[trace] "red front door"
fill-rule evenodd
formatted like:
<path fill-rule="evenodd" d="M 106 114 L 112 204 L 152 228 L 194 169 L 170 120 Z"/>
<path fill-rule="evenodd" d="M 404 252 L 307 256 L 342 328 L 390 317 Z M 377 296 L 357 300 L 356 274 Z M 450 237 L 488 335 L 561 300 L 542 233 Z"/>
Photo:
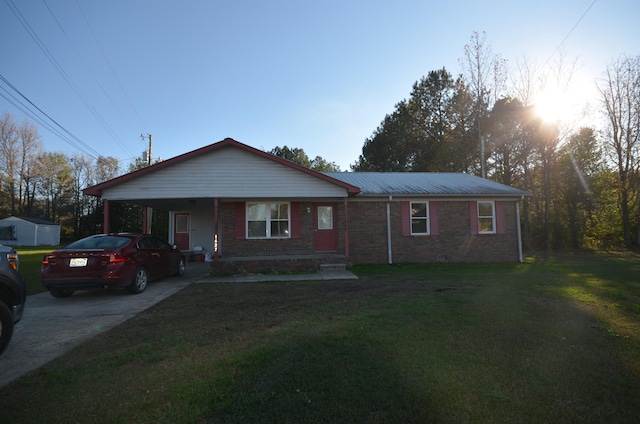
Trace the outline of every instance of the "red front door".
<path fill-rule="evenodd" d="M 333 204 L 319 204 L 315 206 L 315 215 L 314 219 L 315 231 L 315 250 L 318 252 L 335 252 L 337 248 L 336 209 Z"/>
<path fill-rule="evenodd" d="M 176 213 L 174 219 L 174 242 L 180 250 L 190 250 L 190 213 Z"/>

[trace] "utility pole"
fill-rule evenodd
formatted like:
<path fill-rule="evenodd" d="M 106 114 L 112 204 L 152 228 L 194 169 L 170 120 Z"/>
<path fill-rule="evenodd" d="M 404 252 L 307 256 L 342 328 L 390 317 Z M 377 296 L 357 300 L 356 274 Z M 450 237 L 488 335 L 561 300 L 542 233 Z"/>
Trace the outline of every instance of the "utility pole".
<path fill-rule="evenodd" d="M 144 206 L 143 215 L 143 232 L 148 233 L 146 234 L 151 234 L 152 221 L 153 209 L 147 206 Z M 145 138 L 149 139 L 148 158 L 148 166 L 152 166 L 152 135 L 148 133 L 146 137 L 142 133 L 141 138 L 144 142 Z"/>
<path fill-rule="evenodd" d="M 149 139 L 148 158 L 148 165 L 151 166 L 152 164 L 152 136 L 151 134 L 147 134 L 147 136 L 144 136 L 142 133 L 140 137 L 144 142 L 145 138 L 148 138 Z"/>

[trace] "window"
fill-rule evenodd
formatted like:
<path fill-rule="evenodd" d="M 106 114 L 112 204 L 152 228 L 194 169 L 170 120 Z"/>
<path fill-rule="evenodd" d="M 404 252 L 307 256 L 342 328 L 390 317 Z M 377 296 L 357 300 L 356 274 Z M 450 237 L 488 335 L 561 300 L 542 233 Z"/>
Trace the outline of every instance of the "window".
<path fill-rule="evenodd" d="M 247 238 L 289 238 L 290 234 L 289 203 L 248 203 L 246 216 L 247 218 Z"/>
<path fill-rule="evenodd" d="M 175 232 L 180 233 L 188 233 L 189 231 L 189 215 L 187 214 L 176 214 L 175 217 Z"/>
<path fill-rule="evenodd" d="M 333 210 L 332 206 L 318 206 L 317 210 L 318 216 L 318 221 L 317 230 L 329 230 L 333 229 Z"/>
<path fill-rule="evenodd" d="M 411 202 L 411 235 L 429 235 L 429 211 L 428 202 Z"/>
<path fill-rule="evenodd" d="M 495 209 L 495 203 L 492 201 L 477 201 L 478 221 L 478 230 L 480 234 L 496 234 Z"/>

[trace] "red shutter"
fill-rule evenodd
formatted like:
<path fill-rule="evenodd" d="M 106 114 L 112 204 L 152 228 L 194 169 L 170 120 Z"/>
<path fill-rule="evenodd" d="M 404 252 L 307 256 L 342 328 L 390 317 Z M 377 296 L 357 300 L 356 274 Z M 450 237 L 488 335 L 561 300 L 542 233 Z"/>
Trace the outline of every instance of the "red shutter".
<path fill-rule="evenodd" d="M 469 201 L 469 214 L 470 226 L 471 234 L 479 234 L 478 222 L 478 218 L 477 201 Z"/>
<path fill-rule="evenodd" d="M 496 224 L 496 230 L 497 234 L 505 234 L 505 223 L 504 202 L 499 201 L 495 201 Z"/>
<path fill-rule="evenodd" d="M 246 211 L 244 202 L 236 202 L 235 221 L 236 224 L 235 229 L 235 233 L 236 239 L 245 239 L 246 235 L 246 222 L 245 215 Z"/>
<path fill-rule="evenodd" d="M 411 236 L 411 213 L 410 202 L 401 202 L 401 210 L 402 218 L 401 216 L 402 228 L 402 236 Z"/>
<path fill-rule="evenodd" d="M 291 238 L 300 238 L 300 234 L 301 232 L 300 228 L 301 224 L 301 207 L 300 202 L 290 202 L 290 214 L 291 223 L 290 221 L 291 229 Z"/>
<path fill-rule="evenodd" d="M 430 235 L 439 235 L 439 225 L 438 206 L 438 202 L 430 201 L 429 204 L 429 211 L 430 231 Z"/>

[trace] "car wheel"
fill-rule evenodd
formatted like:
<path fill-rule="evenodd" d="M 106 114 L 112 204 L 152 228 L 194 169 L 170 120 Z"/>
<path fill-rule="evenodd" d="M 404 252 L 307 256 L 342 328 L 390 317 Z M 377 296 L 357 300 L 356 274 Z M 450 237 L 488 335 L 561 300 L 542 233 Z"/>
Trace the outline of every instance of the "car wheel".
<path fill-rule="evenodd" d="M 8 344 L 12 336 L 13 330 L 13 318 L 11 312 L 5 303 L 0 301 L 0 354 L 4 351 Z"/>
<path fill-rule="evenodd" d="M 49 291 L 52 296 L 56 298 L 65 298 L 71 296 L 74 292 L 74 290 L 67 290 L 50 287 Z"/>
<path fill-rule="evenodd" d="M 177 276 L 181 276 L 184 274 L 185 270 L 185 260 L 184 258 L 180 258 L 177 270 L 175 274 L 173 275 Z"/>
<path fill-rule="evenodd" d="M 131 283 L 127 286 L 127 290 L 132 294 L 138 294 L 143 292 L 146 288 L 148 282 L 148 278 L 147 271 L 142 267 L 138 267 L 135 272 Z"/>

